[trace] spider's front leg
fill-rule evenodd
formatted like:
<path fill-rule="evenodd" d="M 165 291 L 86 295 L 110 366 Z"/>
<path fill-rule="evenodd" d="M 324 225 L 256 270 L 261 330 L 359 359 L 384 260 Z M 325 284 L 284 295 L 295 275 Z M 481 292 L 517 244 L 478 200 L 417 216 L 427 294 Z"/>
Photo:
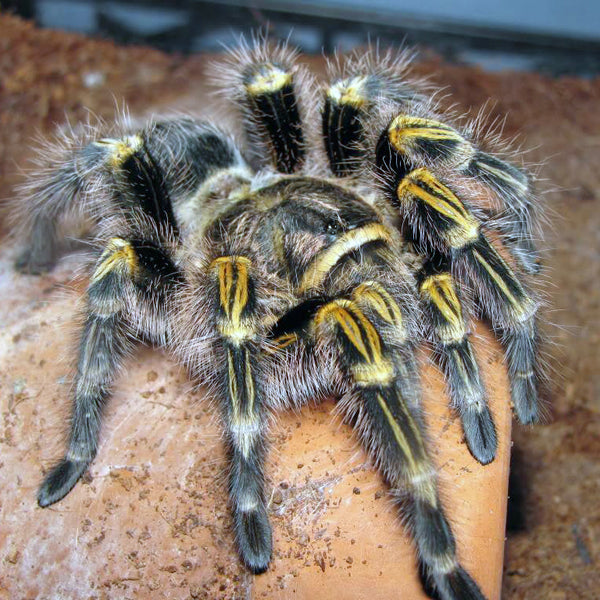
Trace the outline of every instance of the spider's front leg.
<path fill-rule="evenodd" d="M 132 346 L 133 341 L 143 335 L 158 343 L 163 343 L 168 334 L 168 327 L 164 310 L 165 295 L 179 277 L 176 267 L 162 250 L 151 242 L 112 238 L 98 261 L 88 287 L 86 317 L 80 340 L 67 452 L 62 460 L 52 468 L 45 478 L 38 492 L 38 503 L 43 508 L 58 501 L 70 492 L 96 455 L 103 411 L 109 397 L 111 385 L 124 358 Z"/>
<path fill-rule="evenodd" d="M 417 544 L 421 564 L 444 600 L 482 600 L 483 596 L 476 583 L 458 562 L 455 540 L 440 501 L 435 470 L 427 452 L 423 425 L 418 408 L 418 382 L 414 366 L 413 349 L 399 302 L 377 281 L 368 281 L 356 287 L 349 296 L 337 298 L 323 305 L 314 317 L 314 334 L 317 341 L 335 346 L 347 383 L 346 397 L 342 401 L 344 409 L 358 428 L 364 443 L 384 473 L 399 500 L 407 500 L 408 520 Z"/>
<path fill-rule="evenodd" d="M 230 81 L 226 89 L 242 106 L 245 132 L 250 142 L 249 152 L 258 152 L 254 157 L 262 167 L 268 162 L 279 172 L 289 174 L 300 171 L 306 162 L 310 147 L 303 124 L 309 121 L 307 116 L 313 77 L 296 61 L 298 53 L 284 45 L 272 46 L 264 41 L 251 47 L 242 46 L 240 50 L 232 54 L 230 63 L 224 74 Z M 216 76 L 222 81 L 224 72 L 219 72 Z"/>
<path fill-rule="evenodd" d="M 217 376 L 221 393 L 230 467 L 229 478 L 229 491 L 236 538 L 240 554 L 246 565 L 256 574 L 264 572 L 268 568 L 272 550 L 272 533 L 266 509 L 264 471 L 266 414 L 261 383 L 257 375 L 260 352 L 258 342 L 260 322 L 257 317 L 256 283 L 251 274 L 252 268 L 251 260 L 243 256 L 224 256 L 214 260 L 211 265 L 214 294 L 218 299 L 216 306 L 217 352 L 220 358 Z"/>

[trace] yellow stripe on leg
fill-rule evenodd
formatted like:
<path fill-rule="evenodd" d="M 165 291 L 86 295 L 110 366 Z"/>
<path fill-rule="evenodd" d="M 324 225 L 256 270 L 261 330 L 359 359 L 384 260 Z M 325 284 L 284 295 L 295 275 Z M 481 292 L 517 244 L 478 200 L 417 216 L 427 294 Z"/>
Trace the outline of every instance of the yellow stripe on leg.
<path fill-rule="evenodd" d="M 245 458 L 249 457 L 262 426 L 259 416 L 255 410 L 255 387 L 251 367 L 251 359 L 249 350 L 244 347 L 242 362 L 236 363 L 233 350 L 227 349 L 227 368 L 229 396 L 231 411 L 231 418 L 229 424 L 229 428 L 233 436 L 233 442 Z M 241 380 L 244 389 L 238 388 L 238 372 L 243 369 Z"/>
<path fill-rule="evenodd" d="M 529 186 L 525 176 L 523 175 L 524 180 L 520 180 L 511 175 L 508 171 L 492 166 L 484 161 L 478 160 L 477 165 L 479 169 L 496 178 L 501 180 L 510 186 L 514 188 L 522 195 L 526 195 L 529 191 Z M 512 168 L 516 170 L 518 168 L 507 165 L 507 168 Z M 498 163 L 502 162 L 497 159 Z"/>
<path fill-rule="evenodd" d="M 414 494 L 420 498 L 429 502 L 433 507 L 437 507 L 437 498 L 434 471 L 427 457 L 421 432 L 400 397 L 398 401 L 404 417 L 404 423 L 400 426 L 382 394 L 377 394 L 376 398 L 392 432 L 394 438 L 407 462 L 407 478 Z M 407 437 L 404 429 L 409 430 L 417 446 L 412 446 Z"/>
<path fill-rule="evenodd" d="M 284 334 L 276 338 L 271 342 L 270 346 L 266 347 L 265 351 L 271 354 L 275 353 L 280 350 L 284 349 L 291 345 L 295 343 L 299 340 L 298 334 L 294 333 L 290 333 L 288 334 Z"/>
<path fill-rule="evenodd" d="M 124 239 L 115 237 L 110 239 L 101 257 L 101 261 L 90 278 L 92 284 L 104 278 L 110 273 L 115 271 L 128 276 L 132 276 L 137 272 L 138 266 L 138 260 L 137 255 L 132 245 Z"/>
<path fill-rule="evenodd" d="M 315 318 L 315 326 L 319 327 L 325 322 L 339 327 L 342 334 L 351 345 L 359 354 L 361 359 L 353 361 L 350 369 L 357 384 L 361 386 L 377 386 L 388 385 L 394 381 L 394 368 L 392 364 L 384 355 L 380 336 L 374 326 L 354 301 L 340 298 L 326 305 L 319 310 Z"/>
<path fill-rule="evenodd" d="M 509 278 L 511 283 L 515 289 L 514 293 L 509 287 L 507 283 L 500 273 L 493 266 L 488 259 L 475 249 L 473 249 L 473 256 L 484 268 L 510 305 L 514 316 L 519 320 L 523 320 L 528 317 L 532 309 L 533 303 L 531 299 L 523 288 L 512 270 L 491 244 L 488 244 L 488 250 L 494 260 L 498 262 Z M 515 296 L 515 292 L 519 297 Z"/>
<path fill-rule="evenodd" d="M 243 317 L 243 313 L 249 301 L 249 270 L 251 262 L 248 258 L 240 256 L 228 256 L 215 259 L 211 264 L 211 268 L 217 271 L 219 286 L 219 302 L 225 316 L 218 323 L 219 333 L 234 343 L 239 343 L 253 336 L 254 330 L 251 320 Z"/>
<path fill-rule="evenodd" d="M 436 332 L 444 343 L 456 342 L 462 340 L 466 334 L 466 330 L 463 317 L 460 301 L 457 295 L 451 275 L 448 273 L 440 273 L 426 278 L 422 283 L 420 287 L 421 292 L 436 308 L 441 314 L 445 322 L 444 325 Z"/>
<path fill-rule="evenodd" d="M 455 225 L 439 234 L 453 248 L 461 248 L 470 243 L 476 241 L 479 236 L 480 226 L 478 221 L 469 211 L 453 191 L 443 184 L 427 169 L 423 167 L 412 171 L 399 183 L 397 190 L 397 198 L 402 204 L 408 200 L 421 201 Z"/>
<path fill-rule="evenodd" d="M 402 327 L 402 314 L 400 308 L 395 300 L 383 286 L 377 282 L 369 281 L 361 284 L 353 291 L 352 296 L 359 306 L 368 306 L 377 312 L 377 314 L 387 322 Z"/>
<path fill-rule="evenodd" d="M 394 119 L 388 128 L 388 139 L 393 148 L 401 154 L 407 154 L 413 151 L 422 152 L 426 154 L 434 154 L 433 158 L 440 154 L 447 158 L 452 155 L 456 161 L 466 162 L 474 156 L 475 150 L 470 142 L 465 139 L 457 130 L 437 120 L 401 114 Z"/>
<path fill-rule="evenodd" d="M 349 309 L 352 307 L 352 303 L 344 299 L 338 299 L 320 308 L 314 321 L 317 328 L 326 321 L 332 324 L 337 324 L 341 329 L 344 335 L 355 349 L 361 354 L 365 361 L 371 362 L 371 356 L 367 348 L 367 344 L 363 336 L 359 325 L 355 317 Z"/>

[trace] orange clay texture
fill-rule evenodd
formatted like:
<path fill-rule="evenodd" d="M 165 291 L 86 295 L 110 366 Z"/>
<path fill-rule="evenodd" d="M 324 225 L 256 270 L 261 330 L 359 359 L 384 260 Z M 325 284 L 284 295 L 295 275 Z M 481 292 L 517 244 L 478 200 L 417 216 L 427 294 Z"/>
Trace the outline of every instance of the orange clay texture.
<path fill-rule="evenodd" d="M 421 598 L 413 548 L 379 478 L 347 427 L 332 415 L 333 401 L 282 416 L 274 426 L 268 470 L 275 551 L 270 571 L 255 579 L 241 567 L 235 551 L 225 489 L 224 458 L 215 413 L 180 368 L 156 350 L 139 349 L 116 384 L 99 453 L 88 474 L 65 500 L 44 511 L 36 507 L 35 496 L 42 470 L 61 454 L 76 329 L 77 296 L 85 289 L 85 279 L 72 281 L 73 258 L 49 274 L 35 279 L 11 272 L 16 250 L 3 214 L 0 253 L 1 316 L 0 360 L 0 598 L 403 598 Z M 546 327 L 550 372 L 548 424 L 534 428 L 513 427 L 513 471 L 520 528 L 508 534 L 502 575 L 504 520 L 511 426 L 501 352 L 483 327 L 478 327 L 476 347 L 491 396 L 492 409 L 501 432 L 498 458 L 483 469 L 468 455 L 457 420 L 448 412 L 441 375 L 429 365 L 423 372 L 427 420 L 446 505 L 456 531 L 461 559 L 490 598 L 592 599 L 600 594 L 600 384 L 599 257 L 600 203 L 600 81 L 516 73 L 487 74 L 475 68 L 451 66 L 428 54 L 415 70 L 445 86 L 453 100 L 473 114 L 491 97 L 490 117 L 508 115 L 504 133 L 509 139 L 520 132 L 529 163 L 541 163 L 540 174 L 554 191 L 543 196 L 553 214 L 545 256 L 549 320 L 561 325 Z M 203 74 L 207 57 L 172 57 L 147 48 L 122 48 L 108 42 L 39 29 L 14 17 L 0 15 L 0 180 L 2 197 L 10 199 L 29 155 L 33 135 L 51 133 L 56 123 L 85 121 L 89 111 L 110 121 L 123 103 L 137 116 L 168 107 L 197 110 L 209 102 Z M 312 69 L 322 73 L 323 60 L 308 59 Z"/>

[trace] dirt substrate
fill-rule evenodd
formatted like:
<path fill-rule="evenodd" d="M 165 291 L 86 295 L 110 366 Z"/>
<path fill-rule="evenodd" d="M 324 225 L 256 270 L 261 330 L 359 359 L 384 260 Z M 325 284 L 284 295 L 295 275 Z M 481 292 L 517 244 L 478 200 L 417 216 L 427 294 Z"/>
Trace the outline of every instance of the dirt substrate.
<path fill-rule="evenodd" d="M 218 430 L 207 406 L 198 409 L 186 375 L 160 354 L 145 350 L 121 382 L 100 456 L 77 499 L 45 512 L 32 508 L 38 469 L 60 453 L 60 419 L 67 394 L 68 350 L 77 295 L 64 292 L 75 261 L 66 260 L 56 272 L 38 279 L 15 276 L 10 268 L 16 245 L 4 236 L 0 277 L 3 293 L 1 388 L 0 471 L 3 491 L 0 501 L 0 597 L 51 597 L 58 584 L 64 597 L 238 597 L 249 592 L 250 576 L 237 564 L 226 507 Z M 490 74 L 429 59 L 415 68 L 445 87 L 454 101 L 474 115 L 487 101 L 490 118 L 507 115 L 504 131 L 508 139 L 516 134 L 551 191 L 543 196 L 552 213 L 545 260 L 548 300 L 548 360 L 551 377 L 547 424 L 530 430 L 514 426 L 513 508 L 507 544 L 502 598 L 596 598 L 600 593 L 600 370 L 598 355 L 600 333 L 600 80 L 548 79 L 538 75 L 517 73 Z M 330 597 L 303 575 L 312 569 L 329 574 L 329 591 L 344 599 L 360 584 L 389 598 L 386 588 L 371 578 L 394 572 L 394 561 L 413 560 L 409 542 L 389 556 L 397 532 L 377 531 L 373 515 L 382 514 L 384 522 L 393 522 L 392 509 L 383 496 L 384 488 L 351 441 L 347 427 L 328 428 L 330 405 L 285 418 L 275 432 L 271 507 L 279 550 L 274 560 L 298 567 L 253 583 L 254 596 L 286 598 L 298 590 L 296 597 Z M 10 198 L 28 156 L 32 135 L 50 133 L 56 123 L 85 121 L 90 114 L 110 120 L 124 103 L 134 115 L 165 106 L 202 110 L 209 102 L 203 76 L 206 59 L 173 57 L 145 48 L 123 48 L 78 36 L 39 30 L 17 19 L 0 16 L 0 180 L 3 197 Z M 336 529 L 336 503 L 354 503 L 358 521 Z M 490 386 L 502 397 L 504 380 L 493 367 L 501 359 L 497 349 L 488 350 Z M 310 451 L 320 443 L 301 431 L 316 424 L 323 427 L 327 452 L 316 457 Z M 93 580 L 85 570 L 85 558 L 99 548 L 99 575 Z M 72 525 L 77 533 L 68 551 L 55 543 Z M 440 379 L 431 371 L 425 380 L 431 395 L 442 391 Z M 470 515 L 456 510 L 459 530 L 469 532 Z M 443 463 L 450 477 L 464 467 L 458 458 Z M 463 447 L 454 421 L 448 443 Z M 360 548 L 372 527 L 374 537 L 371 551 Z M 181 455 L 182 443 L 198 446 L 198 453 Z M 109 536 L 117 520 L 122 530 L 117 542 Z M 137 395 L 147 400 L 143 421 L 140 414 Z M 27 521 L 19 532 L 7 525 L 19 521 Z M 178 475 L 171 475 L 165 465 L 178 465 Z M 312 66 L 322 70 L 322 59 L 311 59 Z M 140 464 L 136 452 L 153 457 Z M 446 420 L 439 418 L 443 444 Z M 68 284 L 81 292 L 84 281 Z M 123 524 L 123 510 L 131 522 Z"/>

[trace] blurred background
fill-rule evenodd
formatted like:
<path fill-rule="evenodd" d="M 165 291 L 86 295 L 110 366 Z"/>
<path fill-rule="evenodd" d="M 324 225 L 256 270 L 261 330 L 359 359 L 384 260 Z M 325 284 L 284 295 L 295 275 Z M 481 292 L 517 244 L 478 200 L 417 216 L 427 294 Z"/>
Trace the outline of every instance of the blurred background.
<path fill-rule="evenodd" d="M 506 69 L 537 71 L 552 75 L 573 74 L 589 77 L 600 71 L 600 3 L 593 0 L 456 0 L 449 2 L 442 0 L 333 0 L 319 1 L 267 0 L 210 0 L 133 0 L 125 1 L 89 0 L 10 0 L 2 6 L 45 27 L 103 36 L 121 43 L 152 45 L 166 51 L 189 53 L 219 50 L 223 43 L 234 42 L 239 35 L 263 27 L 273 36 L 290 39 L 306 53 L 330 52 L 336 48 L 342 52 L 375 38 L 385 44 L 400 41 L 432 49 L 450 61 L 467 64 L 477 64 L 491 71 Z"/>

